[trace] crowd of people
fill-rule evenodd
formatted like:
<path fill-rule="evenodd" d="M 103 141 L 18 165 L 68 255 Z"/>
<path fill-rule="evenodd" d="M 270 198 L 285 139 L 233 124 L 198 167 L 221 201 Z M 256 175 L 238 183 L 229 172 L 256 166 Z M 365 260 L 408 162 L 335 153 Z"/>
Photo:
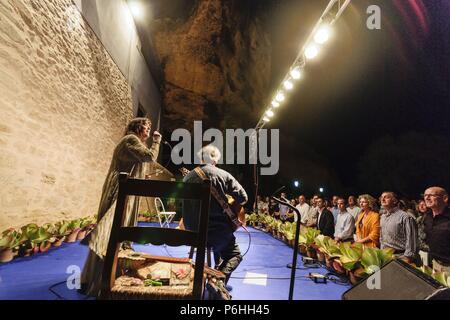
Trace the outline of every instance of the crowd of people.
<path fill-rule="evenodd" d="M 339 242 L 353 242 L 360 243 L 367 247 L 392 248 L 398 258 L 417 265 L 426 264 L 432 264 L 433 269 L 437 271 L 450 272 L 450 213 L 447 191 L 440 187 L 430 187 L 425 190 L 422 199 L 412 201 L 400 198 L 392 191 L 383 192 L 377 200 L 367 193 L 356 197 L 352 195 L 345 198 L 335 195 L 330 200 L 316 194 L 309 201 L 303 194 L 288 202 L 298 210 L 301 225 L 316 228 L 323 234 L 332 238 Z M 285 205 L 280 205 L 271 199 L 258 196 L 257 202 L 257 212 L 261 214 L 267 214 L 283 221 L 297 222 L 298 217 L 296 211 Z M 286 200 L 286 194 L 282 193 L 281 198 Z"/>

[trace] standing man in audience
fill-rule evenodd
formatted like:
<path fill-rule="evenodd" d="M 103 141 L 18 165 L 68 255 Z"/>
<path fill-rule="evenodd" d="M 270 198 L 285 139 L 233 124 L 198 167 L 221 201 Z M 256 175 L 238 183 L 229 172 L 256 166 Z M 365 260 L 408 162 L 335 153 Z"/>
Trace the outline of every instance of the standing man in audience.
<path fill-rule="evenodd" d="M 314 195 L 312 199 L 310 201 L 310 209 L 309 209 L 306 221 L 306 226 L 311 227 L 315 227 L 316 225 L 318 213 L 317 203 L 318 195 Z"/>
<path fill-rule="evenodd" d="M 344 242 L 353 240 L 353 235 L 355 227 L 355 221 L 353 217 L 346 209 L 345 205 L 345 201 L 343 198 L 339 198 L 337 201 L 339 212 L 336 223 L 334 237 L 335 241 L 340 242 Z"/>
<path fill-rule="evenodd" d="M 338 199 L 341 197 L 334 195 L 332 198 L 332 203 L 331 212 L 333 215 L 335 225 L 336 224 L 338 215 L 340 211 L 338 207 Z"/>
<path fill-rule="evenodd" d="M 448 194 L 446 190 L 440 187 L 431 187 L 425 190 L 424 197 L 426 205 L 431 211 L 425 214 L 424 223 L 424 228 L 426 236 L 426 243 L 429 247 L 434 270 L 438 272 L 450 272 L 450 210 L 448 206 Z"/>
<path fill-rule="evenodd" d="M 382 214 L 380 219 L 381 231 L 380 237 L 381 249 L 387 248 L 391 248 L 395 250 L 394 254 L 403 260 L 409 263 L 419 263 L 420 260 L 418 256 L 418 235 L 416 222 L 414 218 L 404 211 L 399 209 L 398 204 L 399 202 L 397 197 L 394 192 L 386 191 L 388 192 L 383 192 L 380 198 L 381 204 L 384 210 L 384 214 Z"/>
<path fill-rule="evenodd" d="M 300 195 L 298 198 L 299 204 L 295 207 L 299 210 L 301 222 L 302 224 L 306 224 L 307 222 L 308 217 L 308 213 L 310 209 L 310 206 L 306 203 L 306 199 L 304 195 Z"/>
<path fill-rule="evenodd" d="M 356 223 L 359 213 L 361 212 L 361 208 L 356 204 L 357 202 L 355 196 L 349 196 L 348 199 L 348 203 L 347 210 L 353 217 Z"/>
<path fill-rule="evenodd" d="M 317 229 L 324 235 L 333 238 L 334 236 L 334 231 L 335 227 L 333 215 L 330 211 L 326 208 L 324 199 L 320 196 L 319 195 L 316 201 L 318 210 L 318 215 L 316 225 L 317 225 Z"/>

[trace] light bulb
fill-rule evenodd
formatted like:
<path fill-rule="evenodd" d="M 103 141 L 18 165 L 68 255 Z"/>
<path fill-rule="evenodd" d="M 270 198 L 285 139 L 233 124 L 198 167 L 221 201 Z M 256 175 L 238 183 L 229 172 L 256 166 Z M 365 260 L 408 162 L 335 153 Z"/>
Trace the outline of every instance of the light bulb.
<path fill-rule="evenodd" d="M 281 102 L 285 100 L 285 97 L 283 93 L 278 93 L 276 97 L 276 100 L 279 102 Z"/>
<path fill-rule="evenodd" d="M 314 37 L 314 41 L 319 44 L 323 44 L 329 40 L 331 32 L 331 30 L 329 26 L 322 26 L 317 32 Z"/>
<path fill-rule="evenodd" d="M 291 75 L 293 79 L 297 80 L 300 79 L 301 75 L 300 69 L 301 68 L 297 67 L 292 70 L 291 69 L 290 75 Z"/>
<path fill-rule="evenodd" d="M 318 47 L 315 45 L 309 45 L 305 50 L 305 57 L 308 59 L 313 59 L 318 55 L 319 51 Z"/>
<path fill-rule="evenodd" d="M 285 89 L 290 90 L 294 89 L 293 88 L 293 85 L 291 81 L 287 80 L 284 82 L 284 85 Z"/>

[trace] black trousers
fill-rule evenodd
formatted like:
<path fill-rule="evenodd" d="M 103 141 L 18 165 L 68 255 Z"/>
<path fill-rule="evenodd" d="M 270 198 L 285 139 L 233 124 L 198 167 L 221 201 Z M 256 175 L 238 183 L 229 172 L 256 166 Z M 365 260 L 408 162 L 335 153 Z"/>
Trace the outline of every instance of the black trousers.
<path fill-rule="evenodd" d="M 219 263 L 217 269 L 225 274 L 226 278 L 225 283 L 227 283 L 230 277 L 232 272 L 238 267 L 242 260 L 241 252 L 239 247 L 233 234 L 227 242 L 217 243 L 212 243 L 208 244 L 212 247 L 214 253 L 214 257 L 216 261 L 216 264 Z"/>

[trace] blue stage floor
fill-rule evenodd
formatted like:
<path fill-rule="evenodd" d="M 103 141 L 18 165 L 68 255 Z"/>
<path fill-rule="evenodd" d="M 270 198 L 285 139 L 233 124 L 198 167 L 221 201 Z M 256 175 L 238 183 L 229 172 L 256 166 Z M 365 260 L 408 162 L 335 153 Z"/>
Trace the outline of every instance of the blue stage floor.
<path fill-rule="evenodd" d="M 53 300 L 57 299 L 78 300 L 87 299 L 75 290 L 69 290 L 65 282 L 70 275 L 68 269 L 72 268 L 81 270 L 88 252 L 88 248 L 77 243 L 72 244 L 64 244 L 59 248 L 52 248 L 49 252 L 25 258 L 18 258 L 7 264 L 0 264 L 0 300 Z M 232 295 L 234 300 L 288 300 L 291 269 L 287 268 L 286 264 L 291 263 L 293 250 L 282 242 L 265 233 L 255 229 L 249 228 L 251 235 L 251 247 L 240 266 L 233 274 L 229 283 L 233 288 Z M 350 286 L 329 282 L 325 284 L 317 284 L 305 277 L 311 272 L 326 274 L 328 270 L 321 268 L 297 270 L 294 294 L 294 300 L 340 300 L 341 296 Z M 158 255 L 182 257 L 188 257 L 189 247 L 163 247 L 135 245 L 135 251 L 146 252 Z M 241 229 L 236 234 L 240 246 L 243 253 L 247 250 L 249 238 L 247 233 Z M 299 268 L 303 267 L 299 256 Z"/>

